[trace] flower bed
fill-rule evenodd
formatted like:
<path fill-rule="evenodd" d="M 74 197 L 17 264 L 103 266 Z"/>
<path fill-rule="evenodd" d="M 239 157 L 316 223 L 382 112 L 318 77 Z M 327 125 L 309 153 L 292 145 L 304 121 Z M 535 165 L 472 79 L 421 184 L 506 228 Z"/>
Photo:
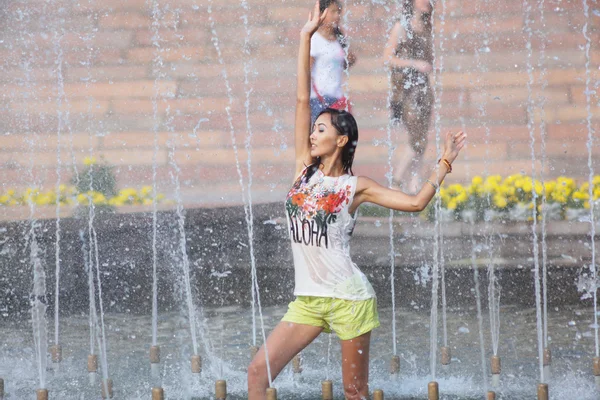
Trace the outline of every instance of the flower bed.
<path fill-rule="evenodd" d="M 91 190 L 81 193 L 74 186 L 60 185 L 58 191 L 54 190 L 49 190 L 45 191 L 34 188 L 28 188 L 22 193 L 18 193 L 11 189 L 0 196 L 0 206 L 22 206 L 32 204 L 39 206 L 54 205 L 58 204 L 72 206 L 87 206 L 91 204 L 98 206 L 112 206 L 117 207 L 127 205 L 152 205 L 154 197 L 151 186 L 145 186 L 139 189 L 131 188 L 120 189 L 116 195 L 108 198 L 102 192 Z M 157 202 L 162 202 L 166 197 L 162 194 L 157 194 L 156 198 Z"/>
<path fill-rule="evenodd" d="M 44 190 L 37 188 L 27 188 L 22 194 L 11 188 L 0 195 L 0 206 L 23 206 L 27 205 L 44 206 L 58 205 L 87 207 L 92 205 L 107 209 L 111 209 L 115 207 L 137 205 L 152 205 L 156 199 L 157 204 L 166 200 L 163 194 L 154 195 L 152 186 L 145 186 L 140 189 L 128 188 L 117 190 L 113 167 L 105 163 L 98 163 L 94 157 L 87 157 L 82 161 L 85 166 L 81 171 L 75 170 L 71 179 L 72 187 L 63 184 L 54 189 Z"/>
<path fill-rule="evenodd" d="M 574 220 L 589 216 L 590 201 L 594 202 L 594 206 L 600 210 L 600 176 L 594 176 L 590 186 L 590 182 L 583 182 L 578 185 L 573 178 L 561 177 L 543 182 L 524 175 L 517 174 L 503 178 L 498 175 L 489 176 L 485 179 L 479 176 L 474 177 L 468 186 L 453 184 L 440 188 L 441 211 L 440 218 L 448 220 L 479 221 L 503 220 L 520 221 L 532 221 L 535 215 L 540 220 L 543 216 L 548 220 Z M 433 201 L 428 208 L 426 215 L 430 218 L 435 218 L 435 209 Z"/>

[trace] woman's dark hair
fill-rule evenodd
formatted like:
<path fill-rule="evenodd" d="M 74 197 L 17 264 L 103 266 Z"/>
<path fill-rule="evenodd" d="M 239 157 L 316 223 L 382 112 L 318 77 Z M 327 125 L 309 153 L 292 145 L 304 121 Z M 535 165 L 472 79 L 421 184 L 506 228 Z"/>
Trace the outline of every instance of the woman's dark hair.
<path fill-rule="evenodd" d="M 319 0 L 319 5 L 320 13 L 323 13 L 332 3 L 336 5 L 341 9 L 342 8 L 342 4 L 340 0 Z"/>
<path fill-rule="evenodd" d="M 319 0 L 319 5 L 320 13 L 323 13 L 325 9 L 329 8 L 330 4 L 334 4 L 340 8 L 338 9 L 342 9 L 342 4 L 340 0 Z M 348 44 L 347 42 L 347 38 L 343 31 L 338 27 L 334 27 L 334 33 L 338 42 L 339 42 L 342 48 L 346 48 Z"/>
<path fill-rule="evenodd" d="M 348 140 L 342 150 L 342 164 L 344 172 L 353 175 L 352 166 L 358 142 L 358 127 L 355 119 L 352 114 L 344 110 L 340 110 L 331 108 L 326 108 L 318 115 L 327 114 L 331 115 L 331 125 L 337 130 L 338 134 L 343 135 L 348 137 Z M 317 157 L 316 161 L 309 165 L 305 176 L 304 181 L 308 182 L 314 173 L 319 169 L 321 162 L 320 157 Z"/>
<path fill-rule="evenodd" d="M 406 30 L 410 25 L 410 21 L 414 15 L 414 4 L 415 0 L 403 0 L 401 4 L 401 15 L 399 19 L 402 25 Z M 430 32 L 432 28 L 431 19 L 432 13 L 425 13 L 422 17 L 423 22 L 426 30 Z"/>

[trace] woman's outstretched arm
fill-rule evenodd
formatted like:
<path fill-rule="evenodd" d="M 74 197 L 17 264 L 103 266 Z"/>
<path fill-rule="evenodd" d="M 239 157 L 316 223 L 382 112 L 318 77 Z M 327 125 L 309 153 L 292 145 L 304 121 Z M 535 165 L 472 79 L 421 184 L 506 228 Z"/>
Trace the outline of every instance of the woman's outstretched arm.
<path fill-rule="evenodd" d="M 401 211 L 412 212 L 422 211 L 431 200 L 448 172 L 446 165 L 441 160 L 426 183 L 416 195 L 409 195 L 397 190 L 387 188 L 366 177 L 358 177 L 356 193 L 350 211 L 354 212 L 362 202 L 370 202 L 388 208 Z M 442 158 L 446 160 L 451 164 L 456 158 L 466 142 L 466 134 L 462 132 L 454 134 L 447 132 L 445 142 L 445 149 Z"/>
<path fill-rule="evenodd" d="M 317 0 L 305 26 L 301 29 L 297 71 L 297 90 L 295 120 L 295 177 L 301 172 L 305 165 L 312 163 L 312 158 L 310 155 L 310 125 L 311 121 L 310 100 L 310 87 L 311 83 L 310 70 L 310 44 L 312 36 L 317 30 L 322 23 L 327 13 L 327 9 L 320 15 L 319 8 L 319 3 Z"/>

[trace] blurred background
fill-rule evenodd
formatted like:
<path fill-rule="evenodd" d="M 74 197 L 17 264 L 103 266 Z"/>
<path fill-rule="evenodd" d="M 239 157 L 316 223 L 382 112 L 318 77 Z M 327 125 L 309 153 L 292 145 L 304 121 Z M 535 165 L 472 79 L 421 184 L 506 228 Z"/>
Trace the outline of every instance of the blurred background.
<path fill-rule="evenodd" d="M 178 175 L 182 202 L 187 206 L 242 204 L 240 175 L 247 188 L 249 167 L 252 175 L 251 194 L 255 202 L 281 202 L 292 178 L 293 136 L 296 60 L 299 32 L 311 5 L 305 1 L 273 1 L 213 2 L 206 0 L 125 1 L 7 0 L 1 4 L 0 113 L 0 195 L 20 196 L 28 189 L 57 190 L 57 184 L 73 185 L 91 163 L 111 167 L 118 189 L 134 188 L 142 198 L 141 187 L 155 183 L 158 192 L 173 200 Z M 470 143 L 447 182 L 466 183 L 475 175 L 530 173 L 533 165 L 549 179 L 562 175 L 581 180 L 588 177 L 588 134 L 599 129 L 600 10 L 596 1 L 588 1 L 586 14 L 582 1 L 561 0 L 464 2 L 449 0 L 434 5 L 433 26 L 435 68 L 430 78 L 436 97 L 425 164 L 436 161 L 436 137 L 447 130 L 466 129 Z M 404 128 L 390 125 L 387 103 L 390 89 L 388 69 L 384 67 L 383 52 L 391 28 L 400 15 L 399 1 L 343 1 L 342 23 L 358 61 L 348 74 L 346 92 L 353 104 L 361 135 L 354 170 L 386 185 L 390 144 L 394 160 L 408 143 Z M 18 219 L 29 213 L 5 201 L 0 210 L 2 219 Z M 54 215 L 56 210 L 39 207 L 36 213 Z M 598 157 L 593 157 L 593 168 L 599 170 Z M 599 141 L 595 139 L 592 151 L 597 154 Z M 542 155 L 541 134 L 545 141 Z M 70 213 L 68 206 L 59 212 Z"/>

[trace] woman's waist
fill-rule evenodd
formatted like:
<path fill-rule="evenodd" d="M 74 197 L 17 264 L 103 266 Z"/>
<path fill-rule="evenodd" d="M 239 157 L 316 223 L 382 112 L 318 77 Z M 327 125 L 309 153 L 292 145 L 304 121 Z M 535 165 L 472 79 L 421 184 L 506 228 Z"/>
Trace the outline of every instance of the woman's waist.
<path fill-rule="evenodd" d="M 411 66 L 405 66 L 401 67 L 393 67 L 391 73 L 392 71 L 392 79 L 409 79 L 415 76 L 427 77 L 428 80 L 429 74 L 425 73 Z"/>

